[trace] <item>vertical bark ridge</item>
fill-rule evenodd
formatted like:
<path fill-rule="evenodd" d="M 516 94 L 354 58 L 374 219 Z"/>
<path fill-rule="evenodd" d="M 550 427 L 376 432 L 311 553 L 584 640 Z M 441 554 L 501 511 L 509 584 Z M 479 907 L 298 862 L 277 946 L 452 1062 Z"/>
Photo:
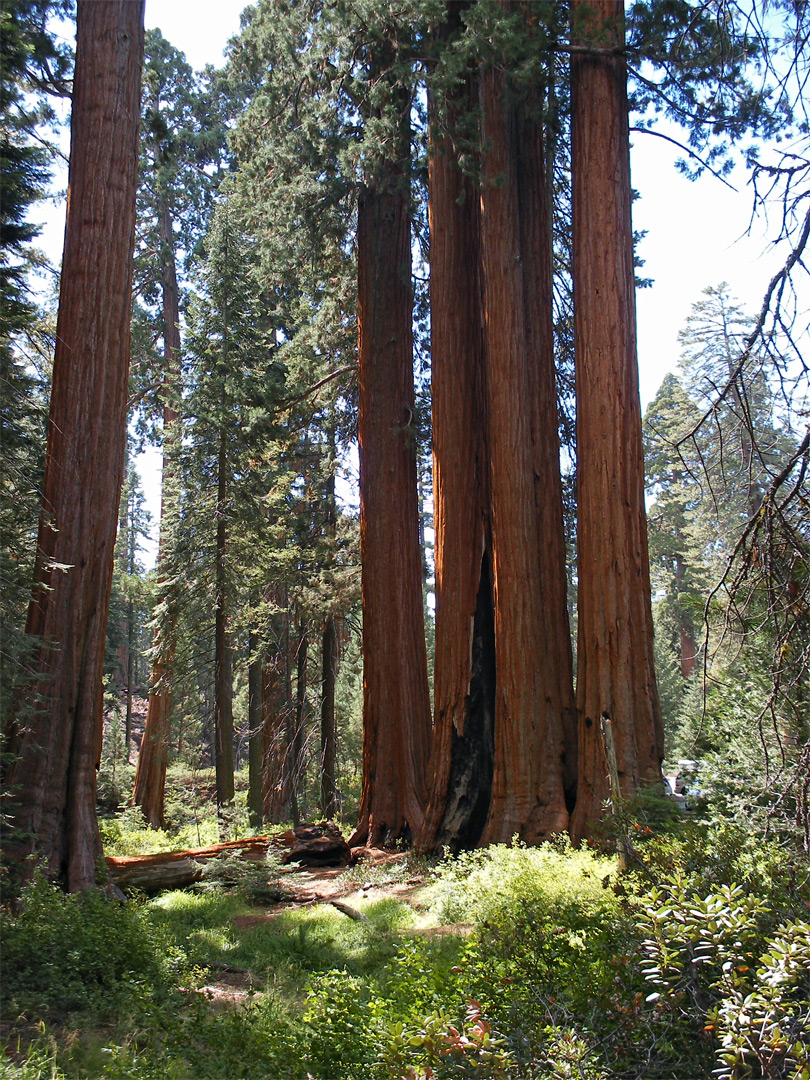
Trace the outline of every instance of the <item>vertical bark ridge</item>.
<path fill-rule="evenodd" d="M 505 71 L 491 66 L 482 76 L 482 138 L 487 147 L 481 193 L 488 434 L 489 439 L 497 686 L 496 691 L 495 766 L 490 814 L 481 842 L 506 842 L 515 834 L 532 843 L 569 825 L 562 780 L 562 718 L 551 713 L 541 660 L 546 646 L 538 561 L 540 549 L 539 523 L 536 510 L 532 434 L 536 376 L 529 359 L 527 317 L 525 308 L 517 169 L 517 115 Z"/>
<path fill-rule="evenodd" d="M 549 730 L 545 753 L 560 756 L 567 808 L 572 809 L 575 800 L 577 780 L 577 735 L 572 650 L 567 601 L 567 582 L 558 414 L 554 359 L 552 255 L 550 189 L 546 176 L 548 156 L 541 119 L 543 100 L 537 89 L 518 107 L 517 185 L 530 392 L 535 501 L 538 523 L 538 577 L 545 646 L 541 657 Z"/>
<path fill-rule="evenodd" d="M 431 759 L 431 789 L 424 829 L 418 843 L 424 850 L 475 845 L 480 838 L 489 808 L 494 756 L 494 686 L 495 672 L 489 516 L 489 488 L 480 261 L 480 210 L 476 183 L 461 172 L 449 136 L 433 142 L 429 163 L 431 259 L 431 336 L 436 617 L 434 679 L 434 726 Z M 456 113 L 475 106 L 478 95 L 477 77 L 472 74 L 448 103 L 448 127 L 452 130 Z M 449 33 L 459 27 L 459 5 L 450 6 Z"/>
<path fill-rule="evenodd" d="M 4 780 L 10 795 L 6 809 L 14 832 L 7 853 L 22 860 L 31 853 L 44 859 L 48 875 L 63 880 L 72 892 L 94 885 L 101 846 L 96 815 L 96 771 L 100 760 L 102 727 L 102 671 L 118 512 L 125 460 L 126 413 L 141 65 L 143 54 L 143 2 L 78 0 L 76 61 L 73 98 L 67 216 L 35 580 L 26 633 L 38 639 L 31 662 L 31 683 L 26 689 L 27 713 L 18 699 L 13 706 L 7 749 L 12 764 Z"/>
<path fill-rule="evenodd" d="M 625 62 L 621 56 L 604 53 L 576 54 L 572 59 L 573 253 L 575 312 L 578 469 L 578 657 L 579 787 L 571 831 L 575 841 L 589 834 L 609 793 L 599 720 L 607 715 L 612 721 L 620 783 L 625 797 L 647 783 L 660 782 L 663 737 L 654 666 L 635 328 L 635 295 L 630 201 L 629 141 Z M 623 45 L 623 8 L 616 0 L 574 0 L 571 16 L 581 44 Z"/>
<path fill-rule="evenodd" d="M 360 512 L 362 571 L 364 686 L 363 780 L 359 823 L 351 843 L 388 844 L 400 838 L 411 842 L 421 828 L 426 798 L 426 771 L 430 732 L 430 707 L 424 627 L 415 450 L 412 426 L 414 405 L 410 220 L 408 211 L 409 97 L 400 93 L 401 122 L 397 141 L 377 178 L 371 178 L 361 187 L 358 204 L 358 277 Z"/>

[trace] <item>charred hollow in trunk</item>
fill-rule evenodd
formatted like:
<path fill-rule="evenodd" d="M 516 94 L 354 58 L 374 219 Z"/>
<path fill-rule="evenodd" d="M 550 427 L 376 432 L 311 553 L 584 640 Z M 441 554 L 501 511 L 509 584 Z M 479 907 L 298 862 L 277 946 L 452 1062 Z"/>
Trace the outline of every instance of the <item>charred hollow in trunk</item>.
<path fill-rule="evenodd" d="M 473 626 L 470 688 L 465 704 L 465 723 L 461 733 L 453 728 L 450 767 L 442 819 L 435 841 L 435 848 L 448 847 L 453 851 L 475 847 L 479 842 L 488 817 L 494 771 L 496 678 L 494 617 L 489 557 L 485 554 L 482 562 L 480 583 Z"/>

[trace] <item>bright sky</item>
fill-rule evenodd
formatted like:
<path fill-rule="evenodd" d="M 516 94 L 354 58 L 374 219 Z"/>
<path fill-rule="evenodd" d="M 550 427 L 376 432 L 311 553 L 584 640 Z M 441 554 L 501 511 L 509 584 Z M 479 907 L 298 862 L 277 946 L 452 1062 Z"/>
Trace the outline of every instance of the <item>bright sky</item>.
<path fill-rule="evenodd" d="M 641 274 L 654 279 L 653 287 L 638 292 L 638 345 L 642 407 L 652 399 L 666 373 L 676 368 L 679 353 L 677 336 L 695 302 L 707 287 L 728 281 L 732 293 L 751 314 L 757 312 L 768 281 L 779 264 L 779 255 L 771 251 L 759 223 L 752 237 L 743 237 L 749 222 L 752 198 L 742 171 L 730 180 L 739 189 L 737 194 L 709 174 L 694 184 L 675 171 L 674 162 L 680 155 L 677 148 L 653 136 L 636 133 L 632 153 L 632 183 L 640 195 L 634 206 L 634 229 L 648 231 L 638 253 L 646 261 Z M 146 0 L 146 28 L 159 27 L 165 37 L 184 53 L 194 69 L 221 64 L 228 39 L 239 32 L 243 0 Z M 152 449 L 145 454 L 140 469 L 153 522 L 159 518 L 159 454 Z M 49 251 L 60 245 L 65 219 L 52 215 L 41 242 Z M 155 554 L 146 552 L 146 561 L 152 563 Z"/>

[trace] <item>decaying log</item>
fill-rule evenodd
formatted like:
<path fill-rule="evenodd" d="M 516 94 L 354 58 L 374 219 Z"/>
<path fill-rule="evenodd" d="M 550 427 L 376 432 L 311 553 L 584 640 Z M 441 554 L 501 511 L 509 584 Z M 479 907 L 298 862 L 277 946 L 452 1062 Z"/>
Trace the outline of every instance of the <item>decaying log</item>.
<path fill-rule="evenodd" d="M 340 867 L 349 865 L 351 853 L 338 828 L 331 821 L 317 824 L 309 824 L 271 836 L 259 836 L 221 843 L 201 848 L 139 856 L 119 857 L 108 857 L 106 861 L 111 885 L 120 889 L 136 889 L 151 894 L 166 890 L 184 888 L 202 879 L 205 861 L 221 857 L 239 858 L 254 862 L 264 862 L 271 847 L 280 850 L 282 864 L 298 863 L 302 866 L 323 867 Z"/>
<path fill-rule="evenodd" d="M 242 840 L 225 842 L 207 847 L 140 856 L 108 857 L 106 862 L 111 882 L 120 889 L 136 889 L 149 893 L 154 893 L 169 889 L 184 888 L 202 878 L 204 861 L 223 856 L 243 858 L 253 861 L 260 861 L 265 858 L 271 842 L 269 837 L 253 837 Z"/>
<path fill-rule="evenodd" d="M 351 859 L 351 851 L 336 825 L 331 822 L 322 822 L 317 824 L 309 824 L 300 826 L 283 834 L 285 844 L 289 849 L 281 858 L 282 863 L 287 864 L 294 862 L 311 867 L 340 866 L 347 866 Z"/>

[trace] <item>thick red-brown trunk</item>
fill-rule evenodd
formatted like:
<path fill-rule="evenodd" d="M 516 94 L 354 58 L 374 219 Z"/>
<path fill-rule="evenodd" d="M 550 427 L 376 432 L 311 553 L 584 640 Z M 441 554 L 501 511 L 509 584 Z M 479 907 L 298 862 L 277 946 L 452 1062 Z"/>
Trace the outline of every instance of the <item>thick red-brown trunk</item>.
<path fill-rule="evenodd" d="M 557 673 L 548 671 L 546 659 L 555 628 L 549 624 L 553 613 L 542 608 L 540 520 L 535 501 L 535 466 L 539 450 L 532 439 L 539 411 L 537 363 L 551 364 L 551 357 L 535 357 L 529 349 L 543 338 L 543 326 L 534 325 L 530 339 L 530 313 L 525 307 L 526 287 L 538 284 L 536 275 L 524 284 L 524 257 L 540 259 L 548 254 L 522 251 L 531 227 L 522 223 L 518 160 L 519 137 L 516 111 L 504 71 L 492 68 L 481 76 L 482 136 L 487 147 L 481 197 L 488 436 L 489 441 L 496 659 L 495 769 L 489 815 L 482 842 L 506 842 L 515 834 L 532 843 L 569 826 L 563 781 L 565 747 L 560 702 L 552 703 L 549 680 L 556 685 Z M 540 312 L 552 302 L 550 292 L 532 307 Z M 534 181 L 540 198 L 545 187 L 542 172 Z"/>
<path fill-rule="evenodd" d="M 431 275 L 431 356 L 435 554 L 435 594 L 434 729 L 430 763 L 431 791 L 419 847 L 427 851 L 474 846 L 480 838 L 489 811 L 494 763 L 495 668 L 489 516 L 489 461 L 487 449 L 480 239 L 480 213 L 477 185 L 459 168 L 451 136 L 433 141 L 429 163 L 429 196 Z M 477 106 L 478 82 L 472 74 L 463 87 L 447 101 L 445 123 L 452 133 L 458 116 Z M 447 33 L 459 30 L 461 4 L 449 3 Z M 435 129 L 437 122 L 431 101 L 431 114 Z"/>
<path fill-rule="evenodd" d="M 44 861 L 47 873 L 75 891 L 94 885 L 101 848 L 96 812 L 96 771 L 100 760 L 102 729 L 102 671 L 118 510 L 124 469 L 130 314 L 141 65 L 143 52 L 143 3 L 136 0 L 78 1 L 76 66 L 74 82 L 67 214 L 35 585 L 26 631 L 38 640 L 31 664 L 32 682 L 26 689 L 26 711 L 17 700 L 11 721 L 7 748 L 12 764 L 4 780 L 9 794 L 6 810 L 14 833 L 5 848 L 12 857 L 36 856 Z"/>
<path fill-rule="evenodd" d="M 635 332 L 635 304 L 625 60 L 616 51 L 624 44 L 623 5 L 617 0 L 574 0 L 571 19 L 579 42 L 603 51 L 576 54 L 572 59 L 573 262 L 575 313 L 578 471 L 578 657 L 579 785 L 571 832 L 575 840 L 587 836 L 600 816 L 601 804 L 609 795 L 605 755 L 600 732 L 600 719 L 611 718 L 622 796 L 629 796 L 646 783 L 660 782 L 663 735 L 654 668 L 640 411 Z"/>
<path fill-rule="evenodd" d="M 518 110 L 517 180 L 518 184 L 521 257 L 528 356 L 535 501 L 538 525 L 538 576 L 544 645 L 539 661 L 543 688 L 544 709 L 551 720 L 553 745 L 558 748 L 567 807 L 573 809 L 577 782 L 577 733 L 571 638 L 567 601 L 566 549 L 564 525 L 558 413 L 554 358 L 551 208 L 549 201 L 551 189 L 545 170 L 554 153 L 546 146 L 541 122 L 528 116 L 530 109 L 536 118 L 542 115 L 542 102 L 536 94 Z"/>
<path fill-rule="evenodd" d="M 407 94 L 397 102 L 402 111 L 399 136 L 377 175 L 361 187 L 358 204 L 359 443 L 360 477 L 364 680 L 363 778 L 359 824 L 351 843 L 387 844 L 415 837 L 422 824 L 426 795 L 426 769 L 430 727 L 430 707 L 424 627 L 415 450 L 410 220 L 407 163 L 410 151 Z"/>
<path fill-rule="evenodd" d="M 493 70 L 481 75 L 482 138 L 487 148 L 481 194 L 462 174 L 450 151 L 457 112 L 468 111 L 480 79 L 474 78 L 448 102 L 443 122 L 451 134 L 434 149 L 430 162 L 432 346 L 437 585 L 434 742 L 431 763 L 431 800 L 419 846 L 427 850 L 509 839 L 516 833 L 532 842 L 566 827 L 576 776 L 573 683 L 566 595 L 565 555 L 553 356 L 550 225 L 541 122 L 528 118 L 529 106 L 539 116 L 541 101 L 519 101 L 502 72 Z M 461 4 L 449 4 L 448 31 L 458 27 Z"/>
<path fill-rule="evenodd" d="M 158 654 L 152 666 L 147 713 L 133 787 L 133 804 L 139 806 L 148 823 L 156 828 L 165 828 L 164 804 L 169 742 L 176 627 L 172 605 L 155 642 Z M 158 551 L 158 576 L 160 581 L 165 566 L 167 542 L 176 503 L 174 458 L 179 436 L 179 416 L 170 403 L 176 393 L 180 377 L 181 353 L 179 294 L 176 272 L 173 229 L 168 204 L 164 198 L 159 225 L 161 248 L 163 312 L 164 326 L 164 391 L 166 395 L 163 411 L 163 463 L 161 485 L 161 509 Z"/>

